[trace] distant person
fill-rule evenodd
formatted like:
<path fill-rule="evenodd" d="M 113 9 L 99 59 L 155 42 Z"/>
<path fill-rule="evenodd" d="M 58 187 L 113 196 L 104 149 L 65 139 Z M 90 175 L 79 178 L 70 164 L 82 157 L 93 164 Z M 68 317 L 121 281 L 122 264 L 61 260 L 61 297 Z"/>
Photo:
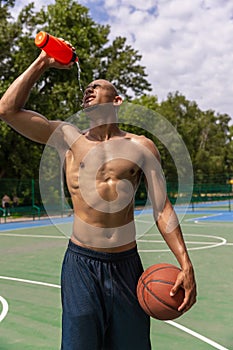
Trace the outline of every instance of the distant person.
<path fill-rule="evenodd" d="M 6 194 L 2 197 L 2 207 L 5 211 L 5 216 L 11 215 L 10 214 L 10 205 L 11 201 L 10 197 Z"/>
<path fill-rule="evenodd" d="M 18 207 L 19 203 L 19 199 L 15 194 L 13 197 L 13 203 L 12 203 L 14 208 Z"/>

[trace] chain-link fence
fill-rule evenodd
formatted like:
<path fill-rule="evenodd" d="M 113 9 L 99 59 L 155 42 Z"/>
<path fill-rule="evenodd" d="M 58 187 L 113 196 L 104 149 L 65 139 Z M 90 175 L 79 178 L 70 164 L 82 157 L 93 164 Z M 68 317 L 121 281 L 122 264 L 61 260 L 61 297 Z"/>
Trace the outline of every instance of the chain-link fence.
<path fill-rule="evenodd" d="M 37 179 L 9 179 L 5 178 L 0 180 L 0 194 L 1 198 L 0 215 L 2 222 L 7 220 L 8 217 L 15 218 L 29 217 L 35 219 L 47 215 L 45 208 L 49 208 L 49 215 L 60 216 L 72 213 L 72 205 L 70 196 L 66 187 L 62 182 L 60 187 L 52 182 L 47 184 L 47 203 L 42 202 L 40 191 L 39 180 Z M 231 210 L 233 195 L 233 186 L 230 182 L 225 184 L 194 184 L 192 191 L 191 203 L 190 204 L 194 212 L 197 207 L 200 208 L 200 203 L 212 202 L 216 203 L 215 207 L 222 210 Z M 179 196 L 179 203 L 187 204 L 190 198 L 190 187 L 185 192 L 185 188 L 183 185 L 183 191 L 180 192 L 176 183 L 167 183 L 167 190 L 168 196 L 173 204 L 175 204 Z M 145 205 L 147 201 L 147 196 L 146 187 L 142 181 L 137 191 L 135 198 L 136 207 Z"/>

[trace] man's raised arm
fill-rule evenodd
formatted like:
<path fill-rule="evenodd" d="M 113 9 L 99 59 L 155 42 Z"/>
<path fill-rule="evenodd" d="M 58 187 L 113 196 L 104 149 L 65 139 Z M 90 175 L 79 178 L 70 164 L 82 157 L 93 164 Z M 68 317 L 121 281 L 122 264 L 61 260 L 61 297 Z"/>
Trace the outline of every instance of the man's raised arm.
<path fill-rule="evenodd" d="M 0 100 L 0 118 L 18 132 L 28 138 L 34 141 L 45 144 L 53 132 L 62 122 L 58 121 L 50 121 L 40 114 L 36 112 L 24 109 L 24 106 L 29 96 L 32 87 L 45 71 L 47 69 L 51 67 L 62 69 L 69 69 L 73 63 L 66 65 L 61 65 L 43 51 L 42 50 L 37 59 L 28 67 L 26 71 L 19 76 L 9 87 Z"/>

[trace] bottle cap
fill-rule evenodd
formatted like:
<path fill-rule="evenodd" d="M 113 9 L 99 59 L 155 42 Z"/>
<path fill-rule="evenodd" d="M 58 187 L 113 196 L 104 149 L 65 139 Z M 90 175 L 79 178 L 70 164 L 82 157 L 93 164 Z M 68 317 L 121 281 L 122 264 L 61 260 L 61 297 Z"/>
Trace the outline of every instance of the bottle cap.
<path fill-rule="evenodd" d="M 42 31 L 38 33 L 35 38 L 35 42 L 36 46 L 37 46 L 42 49 L 44 47 L 45 47 L 49 39 L 49 35 L 45 32 Z"/>

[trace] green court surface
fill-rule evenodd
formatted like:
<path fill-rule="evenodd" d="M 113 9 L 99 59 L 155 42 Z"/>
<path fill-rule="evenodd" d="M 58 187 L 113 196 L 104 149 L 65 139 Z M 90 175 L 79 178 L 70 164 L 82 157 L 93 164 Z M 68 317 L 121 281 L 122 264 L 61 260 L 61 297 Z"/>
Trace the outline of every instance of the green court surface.
<path fill-rule="evenodd" d="M 0 224 L 0 350 L 56 350 L 60 349 L 61 325 L 60 278 L 61 266 L 68 239 L 54 226 L 28 227 L 30 228 L 2 230 L 5 224 Z M 190 255 L 194 265 L 198 287 L 198 300 L 194 307 L 183 316 L 171 322 L 163 322 L 151 318 L 151 337 L 153 350 L 206 350 L 211 349 L 228 350 L 233 349 L 233 323 L 232 319 L 233 303 L 232 253 L 233 245 L 233 221 L 228 221 L 200 220 L 201 213 L 191 213 L 183 217 L 181 225 Z M 164 262 L 178 264 L 163 240 L 154 225 L 137 241 L 142 260 L 145 268 L 155 263 Z M 153 219 L 148 213 L 138 219 L 138 226 L 140 230 L 144 230 L 144 225 Z"/>

